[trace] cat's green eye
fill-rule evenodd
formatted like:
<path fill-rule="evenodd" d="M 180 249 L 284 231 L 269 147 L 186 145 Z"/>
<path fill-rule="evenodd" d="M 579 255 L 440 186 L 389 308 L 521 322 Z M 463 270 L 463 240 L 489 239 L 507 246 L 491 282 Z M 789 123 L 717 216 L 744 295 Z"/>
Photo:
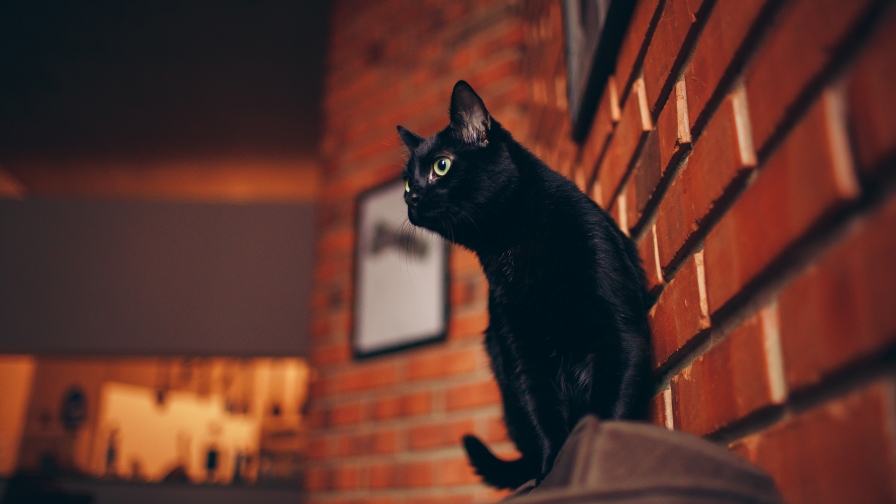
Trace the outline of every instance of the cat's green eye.
<path fill-rule="evenodd" d="M 442 176 L 446 175 L 451 166 L 451 160 L 446 157 L 440 157 L 434 162 L 433 167 L 434 171 L 438 176 Z"/>
<path fill-rule="evenodd" d="M 410 192 L 409 179 L 406 179 L 405 184 L 405 192 Z"/>

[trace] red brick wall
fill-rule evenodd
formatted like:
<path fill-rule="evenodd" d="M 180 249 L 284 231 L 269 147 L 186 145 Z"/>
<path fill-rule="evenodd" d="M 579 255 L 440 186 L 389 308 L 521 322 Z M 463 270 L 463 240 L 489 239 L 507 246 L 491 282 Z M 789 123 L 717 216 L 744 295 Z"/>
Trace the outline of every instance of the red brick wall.
<path fill-rule="evenodd" d="M 896 15 L 891 2 L 814 0 L 639 0 L 612 78 L 603 95 L 588 137 L 580 146 L 569 141 L 560 3 L 546 0 L 426 2 L 393 0 L 382 2 L 335 2 L 332 24 L 322 152 L 326 165 L 315 284 L 312 362 L 318 373 L 312 390 L 307 487 L 312 501 L 394 503 L 493 500 L 500 496 L 479 484 L 467 465 L 458 439 L 473 431 L 508 456 L 514 452 L 503 431 L 498 396 L 480 340 L 486 323 L 486 285 L 475 257 L 459 248 L 451 249 L 451 317 L 447 342 L 362 361 L 350 359 L 354 199 L 360 191 L 398 175 L 406 156 L 394 129 L 398 123 L 427 136 L 447 124 L 447 101 L 454 81 L 466 78 L 483 97 L 492 114 L 552 167 L 574 180 L 611 213 L 638 244 L 657 303 L 650 315 L 656 375 L 661 392 L 654 400 L 654 421 L 723 443 L 771 472 L 789 502 L 896 501 L 896 385 L 893 354 L 896 349 L 896 232 L 896 200 L 893 189 L 896 154 Z"/>

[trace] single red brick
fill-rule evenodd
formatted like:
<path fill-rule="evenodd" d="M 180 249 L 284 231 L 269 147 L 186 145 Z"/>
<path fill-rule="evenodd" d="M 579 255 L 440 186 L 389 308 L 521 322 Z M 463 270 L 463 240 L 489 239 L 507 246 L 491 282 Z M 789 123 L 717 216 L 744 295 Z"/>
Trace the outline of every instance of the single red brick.
<path fill-rule="evenodd" d="M 622 90 L 627 90 L 630 83 L 637 60 L 644 46 L 650 42 L 647 38 L 647 34 L 657 12 L 659 0 L 644 0 L 636 2 L 624 39 L 617 54 L 615 75 Z"/>
<path fill-rule="evenodd" d="M 412 487 L 424 487 L 431 486 L 433 482 L 433 467 L 431 462 L 413 462 L 411 463 L 401 464 L 393 468 L 392 475 L 392 486 L 401 488 Z"/>
<path fill-rule="evenodd" d="M 715 431 L 762 408 L 783 402 L 785 393 L 780 365 L 778 341 L 777 314 L 774 308 L 768 308 L 753 316 L 672 379 L 671 383 L 676 426 L 685 431 L 702 436 Z"/>
<path fill-rule="evenodd" d="M 621 119 L 607 147 L 607 151 L 598 170 L 597 175 L 601 182 L 602 193 L 602 200 L 605 204 L 611 202 L 613 197 L 626 174 L 634 153 L 643 135 L 652 130 L 653 126 L 646 108 L 646 96 L 644 92 L 643 79 L 637 79 L 632 87 L 632 92 L 623 109 Z"/>
<path fill-rule="evenodd" d="M 373 407 L 373 417 L 379 420 L 403 416 L 414 416 L 429 413 L 431 409 L 431 393 L 425 391 L 401 396 L 389 396 L 381 398 L 375 401 Z"/>
<path fill-rule="evenodd" d="M 597 162 L 607 145 L 607 141 L 615 126 L 620 120 L 621 112 L 618 101 L 619 98 L 615 80 L 612 75 L 607 81 L 588 135 L 583 144 L 580 164 L 586 182 L 591 181 L 597 166 Z"/>
<path fill-rule="evenodd" d="M 741 0 L 735 1 L 718 2 L 712 10 L 698 40 L 690 63 L 685 73 L 687 92 L 688 115 L 692 129 L 698 121 L 705 123 L 707 118 L 701 117 L 708 101 L 716 90 L 735 54 L 743 43 L 750 29 L 769 0 Z"/>
<path fill-rule="evenodd" d="M 395 363 L 390 361 L 382 363 L 366 365 L 345 370 L 330 376 L 329 380 L 331 384 L 328 389 L 331 393 L 354 392 L 387 387 L 397 383 L 397 374 Z"/>
<path fill-rule="evenodd" d="M 331 487 L 335 490 L 347 490 L 359 488 L 359 469 L 354 466 L 341 466 L 333 469 L 331 475 Z"/>
<path fill-rule="evenodd" d="M 346 435 L 342 435 L 335 440 L 336 448 L 335 453 L 339 456 L 350 456 L 359 454 L 365 452 L 364 446 L 365 436 Z"/>
<path fill-rule="evenodd" d="M 893 98 L 893 84 L 896 80 L 896 60 L 893 56 L 896 52 L 896 15 L 890 13 L 887 22 L 879 27 L 875 35 L 858 58 L 848 77 L 848 92 L 850 123 L 850 128 L 859 166 L 865 175 L 871 175 L 873 170 L 885 168 L 884 161 L 892 158 L 896 150 L 896 102 Z"/>
<path fill-rule="evenodd" d="M 477 475 L 466 458 L 457 458 L 459 459 L 442 460 L 438 461 L 439 472 L 441 476 L 441 484 L 446 485 L 474 484 L 481 482 L 481 477 Z"/>
<path fill-rule="evenodd" d="M 780 297 L 782 346 L 788 385 L 796 389 L 819 381 L 825 376 L 860 357 L 869 355 L 892 344 L 896 338 L 896 312 L 893 308 L 893 286 L 896 281 L 896 232 L 896 197 L 891 197 L 881 209 L 852 226 L 848 235 L 822 256 L 818 262 L 786 288 Z"/>
<path fill-rule="evenodd" d="M 635 163 L 632 173 L 627 183 L 628 189 L 626 204 L 628 215 L 627 223 L 630 229 L 634 228 L 639 222 L 644 210 L 651 199 L 663 173 L 660 161 L 659 146 L 659 131 L 653 130 L 648 135 L 638 159 Z"/>
<path fill-rule="evenodd" d="M 340 456 L 348 456 L 390 453 L 395 452 L 397 448 L 397 433 L 393 430 L 374 432 L 357 435 L 344 435 L 338 438 L 336 442 L 337 446 L 336 454 Z"/>
<path fill-rule="evenodd" d="M 497 384 L 492 380 L 464 385 L 456 386 L 448 389 L 446 395 L 446 410 L 451 411 L 478 407 L 496 404 L 500 404 L 501 398 Z"/>
<path fill-rule="evenodd" d="M 357 403 L 350 403 L 331 407 L 328 413 L 328 425 L 333 426 L 340 426 L 354 424 L 358 423 L 364 420 L 364 416 L 365 408 L 363 404 Z"/>
<path fill-rule="evenodd" d="M 654 224 L 642 239 L 638 245 L 639 254 L 645 272 L 646 286 L 647 290 L 651 292 L 664 283 L 662 272 L 659 263 L 659 259 L 656 248 L 656 227 Z"/>
<path fill-rule="evenodd" d="M 661 170 L 664 175 L 668 170 L 676 165 L 685 151 L 690 148 L 691 138 L 686 98 L 685 80 L 681 80 L 677 82 L 659 116 L 656 127 L 659 135 L 659 150 Z"/>
<path fill-rule="evenodd" d="M 375 489 L 384 489 L 392 486 L 392 482 L 393 466 L 386 464 L 378 464 L 369 467 L 367 471 L 369 487 Z"/>
<path fill-rule="evenodd" d="M 423 391 L 406 395 L 401 398 L 401 414 L 404 416 L 414 416 L 428 413 L 431 411 L 432 403 L 432 397 L 431 393 L 427 391 Z"/>
<path fill-rule="evenodd" d="M 446 351 L 442 348 L 435 351 L 426 351 L 419 353 L 411 358 L 407 366 L 407 379 L 412 380 L 439 378 L 473 372 L 477 366 L 478 348 L 469 347 L 464 349 L 453 351 Z"/>
<path fill-rule="evenodd" d="M 382 398 L 376 400 L 373 405 L 373 417 L 378 420 L 392 418 L 400 416 L 401 412 L 401 396 L 390 396 Z"/>
<path fill-rule="evenodd" d="M 730 95 L 710 122 L 691 153 L 686 165 L 672 182 L 658 210 L 657 223 L 657 236 L 660 259 L 665 271 L 694 234 L 703 227 L 707 216 L 736 180 L 744 176 L 757 163 L 750 138 L 742 90 L 737 90 Z"/>
<path fill-rule="evenodd" d="M 396 431 L 392 430 L 388 430 L 384 431 L 379 431 L 373 434 L 373 439 L 372 452 L 378 454 L 393 453 L 397 451 L 398 445 L 398 435 Z"/>
<path fill-rule="evenodd" d="M 306 451 L 308 458 L 313 459 L 320 459 L 329 456 L 329 444 L 327 438 L 313 438 L 309 440 Z"/>
<path fill-rule="evenodd" d="M 306 469 L 304 475 L 304 489 L 310 491 L 319 491 L 329 489 L 329 481 L 330 475 L 328 469 L 317 467 L 311 467 Z"/>
<path fill-rule="evenodd" d="M 643 71 L 649 107 L 652 112 L 656 111 L 660 97 L 668 93 L 667 85 L 671 86 L 669 80 L 676 72 L 674 66 L 679 63 L 685 54 L 682 50 L 683 45 L 692 27 L 697 20 L 696 13 L 691 11 L 687 0 L 666 0 L 663 10 L 644 58 Z"/>
<path fill-rule="evenodd" d="M 766 164 L 753 185 L 748 188 L 705 240 L 708 297 L 711 314 L 722 307 L 791 243 L 838 205 L 857 196 L 858 189 L 850 159 L 843 121 L 841 95 L 829 90 L 824 93 Z"/>
<path fill-rule="evenodd" d="M 895 502 L 896 498 L 896 467 L 893 450 L 892 427 L 896 421 L 893 417 L 893 398 L 896 393 L 891 382 L 879 382 L 846 397 L 829 403 L 742 440 L 736 450 L 762 468 L 773 478 L 785 502 L 792 503 Z"/>
<path fill-rule="evenodd" d="M 444 446 L 459 446 L 463 436 L 474 432 L 474 422 L 470 419 L 462 420 L 415 426 L 408 431 L 408 445 L 410 449 L 415 450 L 427 449 Z"/>
<path fill-rule="evenodd" d="M 795 0 L 787 5 L 753 57 L 745 75 L 745 81 L 756 148 L 761 150 L 784 117 L 791 105 L 810 82 L 829 64 L 836 47 L 842 42 L 859 18 L 874 1 L 870 0 L 856 0 L 845 3 L 839 0 Z"/>
<path fill-rule="evenodd" d="M 710 322 L 706 306 L 703 267 L 703 252 L 697 252 L 686 262 L 664 289 L 657 302 L 647 315 L 653 344 L 653 368 L 660 368 L 672 355 L 687 344 L 697 334 L 709 328 Z"/>

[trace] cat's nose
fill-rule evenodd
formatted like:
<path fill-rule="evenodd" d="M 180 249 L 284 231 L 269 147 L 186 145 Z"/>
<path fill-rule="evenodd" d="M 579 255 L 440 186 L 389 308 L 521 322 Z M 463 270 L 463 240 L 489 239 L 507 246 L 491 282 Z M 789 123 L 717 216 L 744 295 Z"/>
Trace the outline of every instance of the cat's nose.
<path fill-rule="evenodd" d="M 407 204 L 415 207 L 420 200 L 422 196 L 418 191 L 413 190 L 405 194 L 405 200 Z"/>

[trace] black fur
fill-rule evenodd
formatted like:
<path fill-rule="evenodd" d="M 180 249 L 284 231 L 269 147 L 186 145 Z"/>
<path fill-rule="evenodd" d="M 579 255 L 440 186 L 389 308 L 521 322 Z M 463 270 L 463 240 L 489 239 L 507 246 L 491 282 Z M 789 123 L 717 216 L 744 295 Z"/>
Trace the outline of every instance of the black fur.
<path fill-rule="evenodd" d="M 477 253 L 489 284 L 489 325 L 485 334 L 485 343 L 502 396 L 508 434 L 523 455 L 518 461 L 498 460 L 476 437 L 466 436 L 463 442 L 472 464 L 488 484 L 511 489 L 533 478 L 540 480 L 550 471 L 559 449 L 578 420 L 589 412 L 605 419 L 642 418 L 646 410 L 648 378 L 648 330 L 646 320 L 648 297 L 644 289 L 643 272 L 634 244 L 618 229 L 613 220 L 571 182 L 553 171 L 513 139 L 488 113 L 482 101 L 468 84 L 460 80 L 453 89 L 450 112 L 451 124 L 431 138 L 422 138 L 399 126 L 399 132 L 411 153 L 404 172 L 411 191 L 405 193 L 409 220 Z M 432 165 L 442 156 L 452 161 L 447 174 L 438 177 Z"/>

